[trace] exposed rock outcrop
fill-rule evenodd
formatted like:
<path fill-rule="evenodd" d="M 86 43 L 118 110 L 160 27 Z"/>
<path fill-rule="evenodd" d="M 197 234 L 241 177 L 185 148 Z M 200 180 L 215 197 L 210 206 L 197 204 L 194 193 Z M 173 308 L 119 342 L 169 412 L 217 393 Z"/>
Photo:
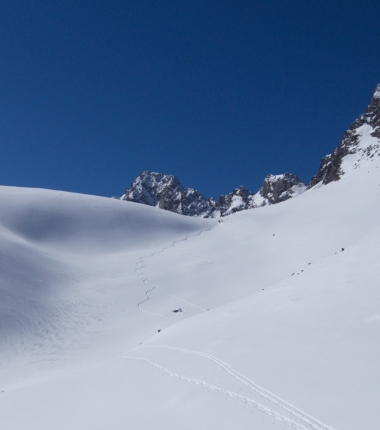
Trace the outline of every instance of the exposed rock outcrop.
<path fill-rule="evenodd" d="M 300 194 L 306 190 L 306 185 L 295 175 L 290 173 L 286 173 L 281 175 L 268 175 L 265 179 L 262 187 L 259 192 L 261 197 L 263 198 L 266 204 L 276 204 L 286 200 Z"/>

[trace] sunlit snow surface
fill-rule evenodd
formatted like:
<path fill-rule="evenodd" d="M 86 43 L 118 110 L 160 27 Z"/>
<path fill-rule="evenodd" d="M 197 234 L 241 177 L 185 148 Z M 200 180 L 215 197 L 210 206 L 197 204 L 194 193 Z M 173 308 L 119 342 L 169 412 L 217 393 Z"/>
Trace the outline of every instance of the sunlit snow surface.
<path fill-rule="evenodd" d="M 223 222 L 185 217 L 147 206 L 122 201 L 55 191 L 0 187 L 0 426 L 6 430 L 183 429 L 282 429 L 377 430 L 380 399 L 380 266 L 380 157 L 376 156 L 351 169 L 340 181 L 312 189 L 297 197 L 280 204 L 246 211 L 224 218 Z"/>

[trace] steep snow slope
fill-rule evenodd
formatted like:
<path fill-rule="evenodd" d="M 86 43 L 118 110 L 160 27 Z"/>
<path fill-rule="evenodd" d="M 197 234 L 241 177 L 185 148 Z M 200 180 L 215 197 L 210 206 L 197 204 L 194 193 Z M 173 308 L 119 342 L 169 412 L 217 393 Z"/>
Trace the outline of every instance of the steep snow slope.
<path fill-rule="evenodd" d="M 50 191 L 2 187 L 0 217 L 1 293 L 0 322 L 0 415 L 5 429 L 153 429 L 228 429 L 238 427 L 246 429 L 377 429 L 380 374 L 378 366 L 380 323 L 379 255 L 380 157 L 363 159 L 338 181 L 325 186 L 317 186 L 295 199 L 276 205 L 238 213 L 219 222 L 185 217 L 138 204 Z"/>

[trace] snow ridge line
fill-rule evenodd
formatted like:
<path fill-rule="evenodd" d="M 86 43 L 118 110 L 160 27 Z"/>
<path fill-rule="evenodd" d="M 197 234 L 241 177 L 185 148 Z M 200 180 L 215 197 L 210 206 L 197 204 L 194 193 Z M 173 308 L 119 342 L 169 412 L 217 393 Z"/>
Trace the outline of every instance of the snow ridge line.
<path fill-rule="evenodd" d="M 127 356 L 120 356 L 118 357 L 130 360 L 142 361 L 147 363 L 151 366 L 161 371 L 170 377 L 178 379 L 198 385 L 227 395 L 238 399 L 248 405 L 252 406 L 260 411 L 265 413 L 273 418 L 278 420 L 297 430 L 310 430 L 303 425 L 296 422 L 285 416 L 278 413 L 256 401 L 247 397 L 241 395 L 232 391 L 221 388 L 214 385 L 209 384 L 205 381 L 195 379 L 191 378 L 172 372 L 168 369 L 155 363 L 148 359 L 144 358 L 135 357 Z"/>
<path fill-rule="evenodd" d="M 185 238 L 173 241 L 171 245 L 164 247 L 160 250 L 153 253 L 147 256 L 140 257 L 138 262 L 136 262 L 136 265 L 143 264 L 145 258 L 151 258 L 155 255 L 159 253 L 163 253 L 167 249 L 174 247 L 176 243 L 188 240 L 188 238 L 199 236 L 204 232 L 211 230 L 211 226 L 208 226 L 206 221 L 203 225 L 208 228 L 206 228 L 193 235 L 187 235 Z M 157 316 L 164 318 L 171 321 L 178 321 L 174 319 L 167 317 L 163 315 L 144 310 L 141 306 L 144 302 L 148 301 L 150 298 L 149 292 L 153 291 L 156 287 L 156 285 L 152 285 L 154 286 L 145 292 L 147 297 L 136 305 L 141 311 Z M 184 300 L 178 297 L 162 291 L 156 291 L 160 293 L 164 294 L 177 299 L 181 301 L 197 308 L 205 312 L 208 311 L 193 303 Z M 136 272 L 146 266 L 140 266 L 135 269 L 135 273 Z M 142 282 L 148 285 L 148 278 L 145 278 Z M 143 272 L 136 275 L 138 276 L 143 275 Z"/>
<path fill-rule="evenodd" d="M 162 345 L 145 345 L 137 348 L 137 349 L 144 348 L 161 348 L 196 355 L 209 359 L 225 370 L 225 371 L 248 387 L 275 404 L 279 407 L 301 420 L 306 424 L 311 426 L 316 430 L 334 430 L 333 428 L 325 424 L 291 404 L 282 399 L 274 394 L 251 381 L 250 379 L 231 368 L 228 364 L 214 356 L 199 351 L 195 351 Z"/>

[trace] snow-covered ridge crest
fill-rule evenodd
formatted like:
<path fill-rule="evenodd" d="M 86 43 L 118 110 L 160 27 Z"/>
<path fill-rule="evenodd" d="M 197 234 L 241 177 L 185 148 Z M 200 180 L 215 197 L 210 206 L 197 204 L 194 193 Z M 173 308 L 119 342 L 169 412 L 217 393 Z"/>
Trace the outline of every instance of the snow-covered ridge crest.
<path fill-rule="evenodd" d="M 159 173 L 144 171 L 133 181 L 130 187 L 120 199 L 145 204 L 185 215 L 209 218 L 229 215 L 238 211 L 279 203 L 300 194 L 306 190 L 306 186 L 297 176 L 290 173 L 286 173 L 279 175 L 268 175 L 264 180 L 262 188 L 255 194 L 243 186 L 236 188 L 227 195 L 221 195 L 216 201 L 212 198 L 207 199 L 199 192 L 192 188 L 184 188 L 175 175 L 166 175 Z"/>
<path fill-rule="evenodd" d="M 380 156 L 380 84 L 378 84 L 375 89 L 372 96 L 371 102 L 365 113 L 359 116 L 351 125 L 349 129 L 345 132 L 339 145 L 333 153 L 329 154 L 322 158 L 318 173 L 311 179 L 309 186 L 310 188 L 321 182 L 325 184 L 338 180 L 352 168 L 357 168 L 363 159 L 372 159 L 376 156 Z"/>

